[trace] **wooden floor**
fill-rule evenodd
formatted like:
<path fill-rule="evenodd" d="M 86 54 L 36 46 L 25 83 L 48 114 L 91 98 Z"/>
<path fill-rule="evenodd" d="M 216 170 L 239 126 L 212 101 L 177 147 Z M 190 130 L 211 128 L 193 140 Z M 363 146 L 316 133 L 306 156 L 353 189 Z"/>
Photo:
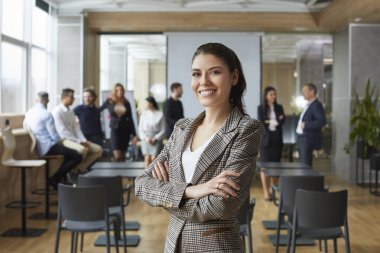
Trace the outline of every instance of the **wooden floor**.
<path fill-rule="evenodd" d="M 334 176 L 327 176 L 326 179 L 331 191 L 349 188 L 349 226 L 352 252 L 357 253 L 376 253 L 380 252 L 380 239 L 378 235 L 380 231 L 380 197 L 373 196 L 368 193 L 368 188 L 361 188 L 346 182 Z M 137 232 L 142 238 L 138 247 L 132 248 L 128 248 L 128 252 L 133 253 L 137 252 L 142 253 L 149 253 L 162 252 L 166 235 L 167 226 L 169 217 L 167 213 L 159 208 L 152 208 L 145 205 L 139 201 L 134 197 L 130 205 L 126 210 L 127 220 L 139 220 L 142 226 L 141 230 Z M 39 238 L 28 239 L 14 238 L 6 238 L 0 237 L 0 252 L 25 253 L 52 253 L 54 248 L 56 221 L 42 221 L 28 220 L 28 227 L 38 227 L 47 228 L 49 231 Z M 272 203 L 264 201 L 262 196 L 261 185 L 257 179 L 251 189 L 251 196 L 255 196 L 257 200 L 253 221 L 253 234 L 254 252 L 259 253 L 274 252 L 274 248 L 271 244 L 267 236 L 273 232 L 264 229 L 261 222 L 263 220 L 276 218 L 276 208 Z M 5 209 L 2 202 L 0 221 L 0 234 L 11 227 L 20 226 L 20 211 L 13 209 Z M 99 233 L 94 233 L 85 235 L 85 247 L 84 252 L 105 252 L 105 248 L 94 247 L 93 242 Z M 60 252 L 69 252 L 70 246 L 70 234 L 63 231 L 60 246 Z M 319 252 L 317 246 L 311 247 L 301 247 L 297 248 L 297 252 L 302 253 Z M 324 170 L 321 168 L 328 168 L 328 161 L 319 161 L 316 166 L 318 170 Z M 344 239 L 338 240 L 338 252 L 345 252 Z M 29 209 L 28 214 L 37 211 L 43 211 L 42 207 L 35 209 Z M 281 247 L 279 252 L 285 252 L 285 248 Z M 329 246 L 330 252 L 332 252 L 332 242 Z M 132 232 L 128 232 L 128 234 L 137 234 Z M 57 207 L 53 207 L 54 212 Z"/>

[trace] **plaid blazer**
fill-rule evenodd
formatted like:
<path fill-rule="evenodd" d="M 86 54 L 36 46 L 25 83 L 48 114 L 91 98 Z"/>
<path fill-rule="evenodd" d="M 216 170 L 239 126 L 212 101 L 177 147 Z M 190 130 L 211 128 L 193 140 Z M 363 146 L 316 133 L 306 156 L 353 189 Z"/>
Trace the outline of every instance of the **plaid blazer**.
<path fill-rule="evenodd" d="M 183 119 L 176 123 L 173 133 L 167 144 L 145 173 L 136 179 L 135 190 L 137 197 L 151 206 L 158 207 L 164 207 L 171 215 L 165 246 L 165 252 L 209 252 L 242 252 L 239 234 L 239 226 L 236 216 L 244 200 L 248 197 L 250 184 L 256 167 L 256 159 L 261 137 L 264 132 L 263 124 L 246 116 L 244 116 L 236 106 L 231 112 L 223 125 L 208 145 L 202 154 L 197 164 L 191 183 L 186 183 L 182 165 L 182 154 L 195 129 L 205 116 L 205 111 L 194 119 Z M 237 196 L 226 199 L 215 195 L 211 195 L 198 199 L 182 199 L 185 190 L 188 185 L 202 184 L 219 175 L 222 171 L 227 169 L 239 172 L 240 176 L 233 179 L 241 186 Z M 169 161 L 169 182 L 164 182 L 152 177 L 153 164 L 157 161 Z"/>

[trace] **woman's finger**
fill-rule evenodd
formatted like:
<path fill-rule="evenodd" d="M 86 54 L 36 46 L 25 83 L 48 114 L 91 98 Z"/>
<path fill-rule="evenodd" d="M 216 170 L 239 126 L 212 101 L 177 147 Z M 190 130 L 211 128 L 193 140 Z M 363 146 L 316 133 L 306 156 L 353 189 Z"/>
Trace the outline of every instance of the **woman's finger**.
<path fill-rule="evenodd" d="M 230 198 L 230 195 L 223 191 L 224 190 L 217 189 L 219 190 L 216 190 L 214 194 L 222 197 L 226 199 Z"/>
<path fill-rule="evenodd" d="M 157 165 L 159 172 L 161 175 L 163 179 L 161 180 L 168 181 L 168 173 L 165 167 L 164 163 L 160 162 L 157 162 Z"/>
<path fill-rule="evenodd" d="M 224 170 L 223 172 L 218 175 L 218 177 L 228 177 L 226 176 L 235 177 L 239 177 L 240 175 L 240 173 L 230 170 Z"/>
<path fill-rule="evenodd" d="M 231 196 L 236 197 L 237 195 L 237 191 L 236 191 L 230 187 L 226 184 L 220 184 L 219 186 L 219 190 L 221 190 L 225 192 L 227 194 Z"/>
<path fill-rule="evenodd" d="M 225 177 L 223 178 L 221 178 L 217 179 L 217 183 L 221 184 L 225 184 L 237 191 L 241 190 L 240 189 L 239 183 L 238 185 L 233 179 L 232 179 Z"/>
<path fill-rule="evenodd" d="M 163 179 L 164 181 L 163 175 L 162 177 L 161 172 L 157 163 L 156 165 L 154 165 L 155 170 L 154 168 L 154 170 L 157 175 L 157 178 L 162 181 Z"/>

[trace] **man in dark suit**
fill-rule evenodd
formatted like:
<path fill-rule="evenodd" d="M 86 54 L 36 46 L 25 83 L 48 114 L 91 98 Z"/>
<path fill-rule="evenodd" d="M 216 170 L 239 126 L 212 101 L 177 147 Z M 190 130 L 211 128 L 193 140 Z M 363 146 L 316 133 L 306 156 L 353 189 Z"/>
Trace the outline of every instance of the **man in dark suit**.
<path fill-rule="evenodd" d="M 171 95 L 164 104 L 164 108 L 165 128 L 165 134 L 168 140 L 172 133 L 174 128 L 175 123 L 180 119 L 184 118 L 184 115 L 182 103 L 180 100 L 181 97 L 183 92 L 182 88 L 182 84 L 176 82 L 171 84 Z"/>
<path fill-rule="evenodd" d="M 318 100 L 316 96 L 317 94 L 317 90 L 316 86 L 312 83 L 308 83 L 303 86 L 302 91 L 304 98 L 309 102 L 300 116 L 297 127 L 297 146 L 299 151 L 300 157 L 300 162 L 312 166 L 312 156 L 313 150 L 317 150 L 322 148 L 322 134 L 321 129 L 326 125 L 325 113 L 324 109 L 322 105 Z"/>

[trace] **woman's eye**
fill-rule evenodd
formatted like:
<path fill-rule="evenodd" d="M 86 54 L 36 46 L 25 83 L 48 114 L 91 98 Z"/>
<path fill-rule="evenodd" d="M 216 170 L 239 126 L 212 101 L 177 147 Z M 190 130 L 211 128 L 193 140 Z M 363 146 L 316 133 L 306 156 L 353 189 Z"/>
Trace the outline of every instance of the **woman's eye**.
<path fill-rule="evenodd" d="M 193 72 L 192 75 L 194 77 L 199 77 L 201 75 L 199 73 L 195 72 Z"/>
<path fill-rule="evenodd" d="M 209 73 L 212 75 L 216 75 L 220 73 L 218 70 L 213 70 Z"/>

